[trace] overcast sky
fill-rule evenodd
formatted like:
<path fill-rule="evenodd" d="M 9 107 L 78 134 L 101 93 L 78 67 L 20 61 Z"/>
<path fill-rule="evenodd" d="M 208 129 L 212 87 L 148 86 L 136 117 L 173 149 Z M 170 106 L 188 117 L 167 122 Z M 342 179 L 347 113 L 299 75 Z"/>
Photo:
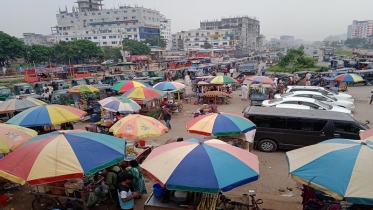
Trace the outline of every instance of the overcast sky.
<path fill-rule="evenodd" d="M 200 20 L 207 20 L 218 19 L 225 17 L 244 15 L 255 17 L 261 21 L 261 33 L 269 39 L 283 35 L 290 35 L 310 41 L 323 40 L 326 36 L 347 33 L 347 26 L 352 23 L 352 20 L 364 20 L 373 19 L 372 10 L 372 0 L 270 0 L 182 0 L 104 0 L 105 6 L 109 9 L 124 3 L 132 5 L 137 4 L 144 7 L 158 10 L 172 20 L 172 32 L 174 33 L 182 30 L 195 29 L 199 27 Z M 0 30 L 17 37 L 22 37 L 22 33 L 26 32 L 50 34 L 50 27 L 55 26 L 56 22 L 55 14 L 66 5 L 70 12 L 73 5 L 74 0 L 14 0 L 0 6 Z"/>

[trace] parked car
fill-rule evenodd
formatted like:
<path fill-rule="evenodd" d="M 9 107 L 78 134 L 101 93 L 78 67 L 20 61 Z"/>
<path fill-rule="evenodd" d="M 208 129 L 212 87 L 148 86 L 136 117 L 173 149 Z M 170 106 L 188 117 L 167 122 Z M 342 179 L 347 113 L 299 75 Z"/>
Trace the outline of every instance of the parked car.
<path fill-rule="evenodd" d="M 352 102 L 346 100 L 340 99 L 338 99 L 332 96 L 325 95 L 319 92 L 311 91 L 293 91 L 295 92 L 291 92 L 283 94 L 277 94 L 273 97 L 275 98 L 294 97 L 300 97 L 311 98 L 316 99 L 322 102 L 327 104 L 339 106 L 347 109 L 354 112 L 355 106 Z"/>
<path fill-rule="evenodd" d="M 315 99 L 302 97 L 285 97 L 283 98 L 278 98 L 270 100 L 266 100 L 262 102 L 262 106 L 266 107 L 270 107 L 275 106 L 279 104 L 294 104 L 303 105 L 311 107 L 315 109 L 329 111 L 336 112 L 340 112 L 350 114 L 352 117 L 351 111 L 345 108 L 340 107 L 327 104 Z"/>
<path fill-rule="evenodd" d="M 367 125 L 357 121 L 354 118 L 347 114 L 341 113 L 337 115 L 332 112 L 328 112 L 317 110 L 282 109 L 270 107 L 269 108 L 250 106 L 243 111 L 245 119 L 247 118 L 256 124 L 257 128 L 254 140 L 254 147 L 265 152 L 272 152 L 278 149 L 294 149 L 315 144 L 328 139 L 335 138 L 342 138 L 359 140 L 360 138 L 359 133 L 370 128 Z"/>
<path fill-rule="evenodd" d="M 322 93 L 322 94 L 332 96 L 338 99 L 341 99 L 349 101 L 354 102 L 354 100 L 352 96 L 348 94 L 336 92 L 331 91 L 322 87 L 316 86 L 287 86 L 286 92 L 301 91 L 314 91 Z"/>

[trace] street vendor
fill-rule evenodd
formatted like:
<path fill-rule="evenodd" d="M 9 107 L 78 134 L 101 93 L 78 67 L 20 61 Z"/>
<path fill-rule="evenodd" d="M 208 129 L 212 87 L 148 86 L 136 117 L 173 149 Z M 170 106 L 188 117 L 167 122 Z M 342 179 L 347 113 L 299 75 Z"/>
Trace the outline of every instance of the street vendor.
<path fill-rule="evenodd" d="M 118 191 L 120 207 L 123 210 L 133 210 L 134 206 L 134 199 L 138 197 L 140 195 L 139 192 L 134 192 L 132 193 L 130 189 L 130 185 L 133 179 L 133 175 L 126 173 L 128 174 L 123 174 L 122 178 L 122 182 L 118 185 Z"/>
<path fill-rule="evenodd" d="M 218 106 L 213 102 L 215 101 L 211 100 L 209 102 L 209 107 L 211 112 L 214 113 L 218 113 Z"/>

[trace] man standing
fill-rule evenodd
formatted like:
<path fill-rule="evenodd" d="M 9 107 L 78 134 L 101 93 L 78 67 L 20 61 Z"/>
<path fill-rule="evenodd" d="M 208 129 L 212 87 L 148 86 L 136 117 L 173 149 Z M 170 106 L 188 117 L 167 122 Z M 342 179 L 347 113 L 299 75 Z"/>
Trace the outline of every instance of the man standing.
<path fill-rule="evenodd" d="M 373 88 L 371 91 L 372 96 L 371 94 L 371 97 L 370 104 L 372 104 L 373 98 Z"/>
<path fill-rule="evenodd" d="M 234 69 L 232 66 L 229 71 L 230 73 L 230 77 L 233 77 Z"/>
<path fill-rule="evenodd" d="M 120 177 L 117 175 L 122 171 L 121 168 L 116 165 L 115 165 L 108 170 L 106 174 L 105 182 L 108 186 L 110 191 L 110 193 L 115 202 L 117 207 L 120 207 L 120 204 L 117 191 L 117 184 L 120 183 Z"/>
<path fill-rule="evenodd" d="M 122 210 L 133 210 L 134 206 L 134 199 L 140 196 L 139 192 L 134 192 L 132 193 L 130 189 L 130 185 L 133 179 L 133 175 L 126 173 L 128 174 L 123 174 L 122 178 L 122 182 L 118 185 L 118 195 L 119 199 L 120 207 Z"/>
<path fill-rule="evenodd" d="M 161 114 L 158 120 L 160 120 L 163 116 L 163 119 L 165 122 L 168 129 L 171 130 L 171 123 L 170 125 L 171 117 L 171 112 L 167 106 L 163 105 L 162 107 Z"/>
<path fill-rule="evenodd" d="M 261 75 L 264 76 L 265 74 L 266 68 L 265 70 L 264 65 L 261 70 Z"/>
<path fill-rule="evenodd" d="M 248 92 L 248 88 L 246 82 L 241 88 L 241 93 L 242 97 L 241 100 L 247 100 Z"/>
<path fill-rule="evenodd" d="M 312 75 L 310 74 L 312 73 L 308 72 L 307 71 L 306 78 L 310 79 Z"/>

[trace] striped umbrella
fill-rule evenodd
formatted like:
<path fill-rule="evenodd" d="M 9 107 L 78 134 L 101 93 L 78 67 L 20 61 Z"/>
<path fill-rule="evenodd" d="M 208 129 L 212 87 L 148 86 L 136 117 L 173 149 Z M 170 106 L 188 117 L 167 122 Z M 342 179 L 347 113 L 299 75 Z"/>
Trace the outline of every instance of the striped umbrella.
<path fill-rule="evenodd" d="M 160 98 L 166 95 L 167 93 L 162 91 L 151 88 L 143 87 L 138 87 L 136 88 L 132 88 L 122 95 L 122 97 L 126 98 L 137 99 L 149 99 Z"/>
<path fill-rule="evenodd" d="M 87 114 L 86 112 L 76 108 L 70 106 L 54 105 L 42 105 L 44 106 L 39 106 L 28 109 L 16 115 L 10 119 L 5 123 L 10 124 L 18 125 L 26 127 L 42 126 L 49 125 L 56 125 L 68 122 L 78 121 Z"/>
<path fill-rule="evenodd" d="M 17 111 L 18 112 L 25 110 L 29 108 L 34 107 L 41 105 L 46 105 L 46 103 L 37 99 L 29 97 L 26 98 L 14 99 L 13 99 L 5 101 L 4 102 L 0 104 L 0 113 L 12 113 Z"/>
<path fill-rule="evenodd" d="M 230 77 L 226 76 L 217 76 L 206 80 L 206 82 L 210 83 L 211 84 L 234 84 L 239 83 L 236 80 Z"/>
<path fill-rule="evenodd" d="M 335 76 L 335 81 L 340 82 L 348 82 L 352 83 L 364 81 L 364 79 L 360 76 L 356 74 L 344 74 L 340 75 L 336 77 Z"/>
<path fill-rule="evenodd" d="M 253 83 L 271 84 L 273 84 L 273 79 L 270 78 L 265 76 L 253 76 L 246 79 L 250 81 Z"/>
<path fill-rule="evenodd" d="M 1 123 L 0 126 L 0 153 L 6 154 L 12 151 L 13 151 L 19 147 L 25 142 L 31 138 L 37 136 L 38 133 L 34 130 L 23 127 L 17 125 L 13 125 Z"/>
<path fill-rule="evenodd" d="M 69 93 L 79 93 L 83 94 L 96 93 L 100 92 L 100 90 L 90 85 L 78 85 L 73 87 L 68 90 Z"/>
<path fill-rule="evenodd" d="M 212 113 L 210 114 L 204 115 L 194 118 L 190 120 L 186 123 L 186 127 L 189 132 L 207 136 L 233 136 L 243 134 L 241 133 L 246 133 L 252 130 L 256 129 L 256 125 L 247 119 L 241 116 L 235 114 L 227 113 Z"/>
<path fill-rule="evenodd" d="M 165 91 L 170 91 L 170 92 L 182 89 L 186 88 L 185 87 L 185 85 L 177 82 L 161 82 L 153 86 L 153 88 L 158 90 Z"/>
<path fill-rule="evenodd" d="M 314 145 L 301 148 L 286 153 L 286 158 L 288 162 L 289 172 L 294 180 L 305 185 L 308 185 L 324 192 L 339 200 L 346 199 L 349 203 L 364 204 L 373 204 L 373 168 L 369 166 L 373 165 L 373 141 L 369 140 L 358 140 L 336 139 L 332 139 Z"/>
<path fill-rule="evenodd" d="M 126 81 L 122 81 L 113 86 L 112 89 L 121 93 L 123 93 L 133 88 L 140 87 L 151 87 L 151 86 L 145 83 L 137 81 L 132 80 L 128 80 Z"/>
<path fill-rule="evenodd" d="M 105 109 L 112 112 L 129 113 L 133 113 L 141 109 L 140 105 L 139 105 L 134 101 L 130 99 L 121 97 L 109 97 L 99 101 L 98 103 Z"/>
<path fill-rule="evenodd" d="M 257 156 L 247 151 L 237 147 L 232 146 L 222 141 L 216 139 L 208 140 L 192 138 L 186 141 L 167 144 L 154 149 L 141 165 L 142 170 L 151 177 L 170 190 L 178 190 L 199 192 L 208 193 L 218 193 L 220 189 L 225 192 L 254 181 L 258 179 L 259 175 L 259 162 Z"/>
<path fill-rule="evenodd" d="M 58 131 L 38 136 L 31 139 L 18 149 L 0 160 L 0 176 L 17 183 L 34 185 L 60 181 L 75 178 L 81 178 L 85 175 L 91 175 L 117 163 L 123 161 L 125 156 L 124 152 L 126 142 L 122 139 L 106 135 L 89 132 L 81 130 L 72 130 L 70 131 Z"/>

